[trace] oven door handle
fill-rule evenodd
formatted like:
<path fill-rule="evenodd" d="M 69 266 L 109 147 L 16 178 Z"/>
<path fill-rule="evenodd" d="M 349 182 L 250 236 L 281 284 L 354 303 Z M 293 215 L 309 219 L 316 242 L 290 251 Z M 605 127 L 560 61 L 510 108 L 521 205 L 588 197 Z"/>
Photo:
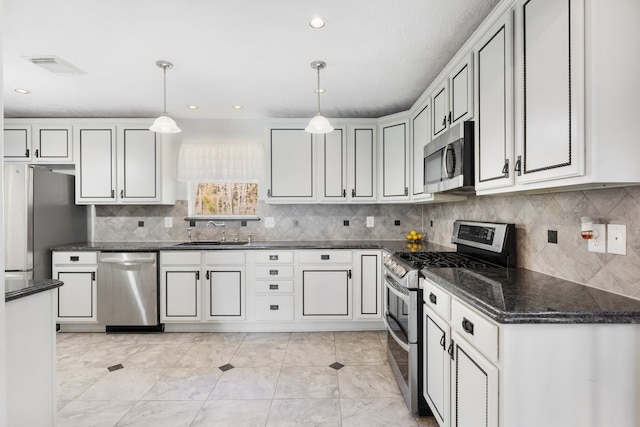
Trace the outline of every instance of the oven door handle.
<path fill-rule="evenodd" d="M 404 350 L 408 352 L 410 351 L 410 345 L 404 342 L 394 333 L 392 329 L 387 326 L 387 331 L 389 334 L 400 347 Z"/>
<path fill-rule="evenodd" d="M 399 298 L 401 299 L 408 304 L 409 304 L 409 295 L 401 292 L 388 280 L 386 276 L 385 277 L 385 286 L 395 295 Z"/>

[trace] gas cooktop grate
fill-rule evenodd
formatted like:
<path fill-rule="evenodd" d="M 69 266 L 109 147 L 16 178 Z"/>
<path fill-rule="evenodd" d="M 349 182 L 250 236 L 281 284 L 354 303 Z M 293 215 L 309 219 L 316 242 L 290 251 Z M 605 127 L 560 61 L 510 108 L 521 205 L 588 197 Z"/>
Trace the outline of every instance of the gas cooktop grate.
<path fill-rule="evenodd" d="M 443 268 L 483 268 L 493 266 L 492 264 L 479 260 L 470 257 L 456 252 L 398 252 L 393 255 L 407 262 L 413 267 L 417 269 L 430 267 Z"/>

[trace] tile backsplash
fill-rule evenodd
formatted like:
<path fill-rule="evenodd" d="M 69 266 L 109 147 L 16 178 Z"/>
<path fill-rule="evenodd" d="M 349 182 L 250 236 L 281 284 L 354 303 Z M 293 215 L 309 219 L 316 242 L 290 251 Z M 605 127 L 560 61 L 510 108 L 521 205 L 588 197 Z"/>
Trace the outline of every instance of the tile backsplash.
<path fill-rule="evenodd" d="M 235 232 L 244 241 L 251 232 L 256 240 L 382 240 L 401 239 L 409 229 L 424 230 L 427 240 L 449 246 L 452 226 L 455 219 L 507 222 L 516 223 L 517 232 L 518 266 L 640 299 L 640 186 L 532 195 L 508 195 L 469 197 L 466 201 L 431 205 L 408 204 L 290 205 L 273 205 L 260 202 L 257 210 L 261 218 L 274 217 L 275 228 L 265 228 L 264 221 L 249 221 L 245 227 L 238 222 L 227 222 L 226 231 L 229 240 Z M 187 201 L 179 201 L 173 206 L 96 206 L 94 233 L 96 241 L 186 241 L 188 223 L 183 220 L 187 213 Z M 597 223 L 627 225 L 627 255 L 588 253 L 587 242 L 580 237 L 580 220 L 581 216 L 591 216 Z M 195 240 L 219 240 L 221 233 L 220 229 L 206 228 L 204 223 L 198 223 L 192 234 Z M 558 244 L 547 243 L 547 230 L 557 230 Z M 372 229 L 365 226 L 366 216 L 374 216 L 375 225 Z M 173 217 L 173 228 L 164 228 L 164 217 Z"/>

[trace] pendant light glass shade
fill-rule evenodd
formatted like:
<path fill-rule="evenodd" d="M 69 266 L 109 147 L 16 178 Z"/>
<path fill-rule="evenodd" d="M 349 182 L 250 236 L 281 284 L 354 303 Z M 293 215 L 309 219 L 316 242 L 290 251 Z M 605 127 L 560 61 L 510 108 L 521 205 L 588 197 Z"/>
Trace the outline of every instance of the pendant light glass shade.
<path fill-rule="evenodd" d="M 181 130 L 176 123 L 172 118 L 168 116 L 166 109 L 166 70 L 171 68 L 174 66 L 170 61 L 159 60 L 155 62 L 158 67 L 163 69 L 163 85 L 164 93 L 163 91 L 164 108 L 163 113 L 157 118 L 149 129 L 152 131 L 160 133 L 177 133 L 181 132 Z"/>
<path fill-rule="evenodd" d="M 332 132 L 334 129 L 333 127 L 327 119 L 319 113 L 311 119 L 305 130 L 310 133 L 320 134 Z"/>
<path fill-rule="evenodd" d="M 316 89 L 318 104 L 318 111 L 316 115 L 311 119 L 309 123 L 305 129 L 305 131 L 314 134 L 322 134 L 332 132 L 334 129 L 327 119 L 321 114 L 320 103 L 320 95 L 323 91 L 320 87 L 320 70 L 326 67 L 326 63 L 322 61 L 315 61 L 311 63 L 311 67 L 317 71 L 317 89 Z"/>

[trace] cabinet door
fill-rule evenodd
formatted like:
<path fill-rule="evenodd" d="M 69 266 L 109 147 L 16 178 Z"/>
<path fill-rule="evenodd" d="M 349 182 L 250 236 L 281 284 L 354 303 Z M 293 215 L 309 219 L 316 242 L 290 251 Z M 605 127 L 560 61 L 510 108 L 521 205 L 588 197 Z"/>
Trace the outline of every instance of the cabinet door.
<path fill-rule="evenodd" d="M 515 168 L 517 182 L 532 182 L 579 175 L 584 175 L 584 138 L 579 134 L 582 104 L 579 100 L 585 91 L 582 85 L 583 61 L 583 1 L 528 0 L 519 2 L 518 36 L 520 66 L 521 100 L 518 104 L 520 120 L 518 134 L 520 139 Z"/>
<path fill-rule="evenodd" d="M 76 200 L 77 204 L 90 203 L 112 203 L 116 201 L 116 158 L 115 127 L 97 127 L 95 128 L 80 128 L 76 130 L 75 141 L 78 155 L 76 173 Z"/>
<path fill-rule="evenodd" d="M 461 121 L 469 119 L 473 116 L 473 56 L 469 55 L 456 67 L 450 76 L 449 83 L 450 110 L 447 116 L 447 127 Z"/>
<path fill-rule="evenodd" d="M 350 184 L 348 194 L 349 200 L 353 202 L 368 202 L 375 201 L 376 196 L 375 173 L 376 150 L 375 149 L 375 128 L 371 127 L 354 127 L 350 129 L 350 144 L 348 169 L 350 169 L 349 178 Z"/>
<path fill-rule="evenodd" d="M 33 152 L 34 162 L 39 163 L 69 163 L 73 161 L 72 130 L 71 126 L 36 126 L 34 130 Z"/>
<path fill-rule="evenodd" d="M 475 65 L 477 94 L 475 127 L 476 143 L 476 189 L 485 189 L 513 185 L 514 175 L 511 171 L 514 165 L 513 150 L 514 146 L 512 125 L 513 121 L 512 108 L 513 104 L 512 25 L 512 14 L 509 10 L 485 35 L 477 44 Z"/>
<path fill-rule="evenodd" d="M 161 155 L 159 143 L 156 138 L 156 133 L 151 131 L 147 128 L 120 128 L 119 132 L 118 145 L 118 192 L 119 201 L 130 203 L 160 201 L 160 196 L 160 175 Z"/>
<path fill-rule="evenodd" d="M 325 202 L 338 203 L 346 201 L 346 142 L 344 138 L 345 130 L 337 128 L 332 132 L 318 136 L 318 146 L 319 170 L 320 174 L 318 178 L 320 201 Z"/>
<path fill-rule="evenodd" d="M 356 317 L 363 319 L 378 319 L 382 317 L 381 302 L 382 297 L 381 288 L 382 284 L 381 279 L 381 261 L 382 255 L 380 251 L 354 252 L 354 268 L 353 272 L 354 292 L 354 312 Z"/>
<path fill-rule="evenodd" d="M 350 297 L 350 293 L 351 271 L 347 269 L 340 269 L 336 268 L 335 270 L 329 269 L 302 269 L 302 279 L 300 283 L 301 289 L 301 318 L 320 317 L 349 318 L 351 314 L 349 309 Z"/>
<path fill-rule="evenodd" d="M 431 141 L 431 103 L 429 99 L 422 107 L 418 113 L 412 118 L 412 198 L 417 199 L 429 197 L 432 195 L 424 193 L 424 146 Z"/>
<path fill-rule="evenodd" d="M 449 426 L 450 419 L 449 414 L 450 392 L 450 357 L 447 351 L 450 339 L 450 326 L 430 309 L 424 309 L 423 315 L 423 394 L 436 419 L 441 427 Z"/>
<path fill-rule="evenodd" d="M 400 200 L 408 198 L 408 172 L 407 139 L 407 124 L 404 120 L 403 122 L 382 126 L 381 161 L 381 187 L 381 194 L 380 200 Z"/>
<path fill-rule="evenodd" d="M 445 80 L 441 85 L 436 88 L 432 95 L 433 116 L 432 127 L 433 137 L 437 136 L 448 128 L 447 120 L 449 111 L 449 103 L 448 80 Z"/>
<path fill-rule="evenodd" d="M 244 268 L 232 267 L 209 267 L 206 273 L 205 308 L 206 306 L 205 319 L 234 320 L 242 320 L 245 316 L 244 305 L 245 303 Z"/>
<path fill-rule="evenodd" d="M 83 271 L 62 268 L 58 269 L 54 268 L 54 277 L 58 280 L 64 282 L 64 286 L 57 288 L 57 307 L 56 321 L 61 323 L 68 322 L 78 323 L 79 322 L 97 322 L 96 304 L 97 302 L 96 269 L 90 269 Z"/>
<path fill-rule="evenodd" d="M 31 126 L 10 126 L 8 125 L 4 127 L 3 139 L 4 143 L 4 161 L 14 161 L 27 162 L 31 161 Z"/>
<path fill-rule="evenodd" d="M 270 148 L 270 184 L 267 194 L 267 201 L 272 203 L 283 202 L 291 202 L 295 203 L 315 201 L 315 174 L 313 141 L 312 134 L 308 133 L 302 129 L 271 129 Z"/>
<path fill-rule="evenodd" d="M 160 289 L 160 315 L 161 321 L 166 323 L 187 321 L 192 322 L 201 320 L 201 297 L 200 274 L 200 266 L 175 266 L 161 268 Z"/>
<path fill-rule="evenodd" d="M 452 367 L 451 414 L 451 425 L 462 427 L 498 427 L 498 369 L 456 333 L 452 334 L 453 345 L 452 349 L 453 355 Z"/>

